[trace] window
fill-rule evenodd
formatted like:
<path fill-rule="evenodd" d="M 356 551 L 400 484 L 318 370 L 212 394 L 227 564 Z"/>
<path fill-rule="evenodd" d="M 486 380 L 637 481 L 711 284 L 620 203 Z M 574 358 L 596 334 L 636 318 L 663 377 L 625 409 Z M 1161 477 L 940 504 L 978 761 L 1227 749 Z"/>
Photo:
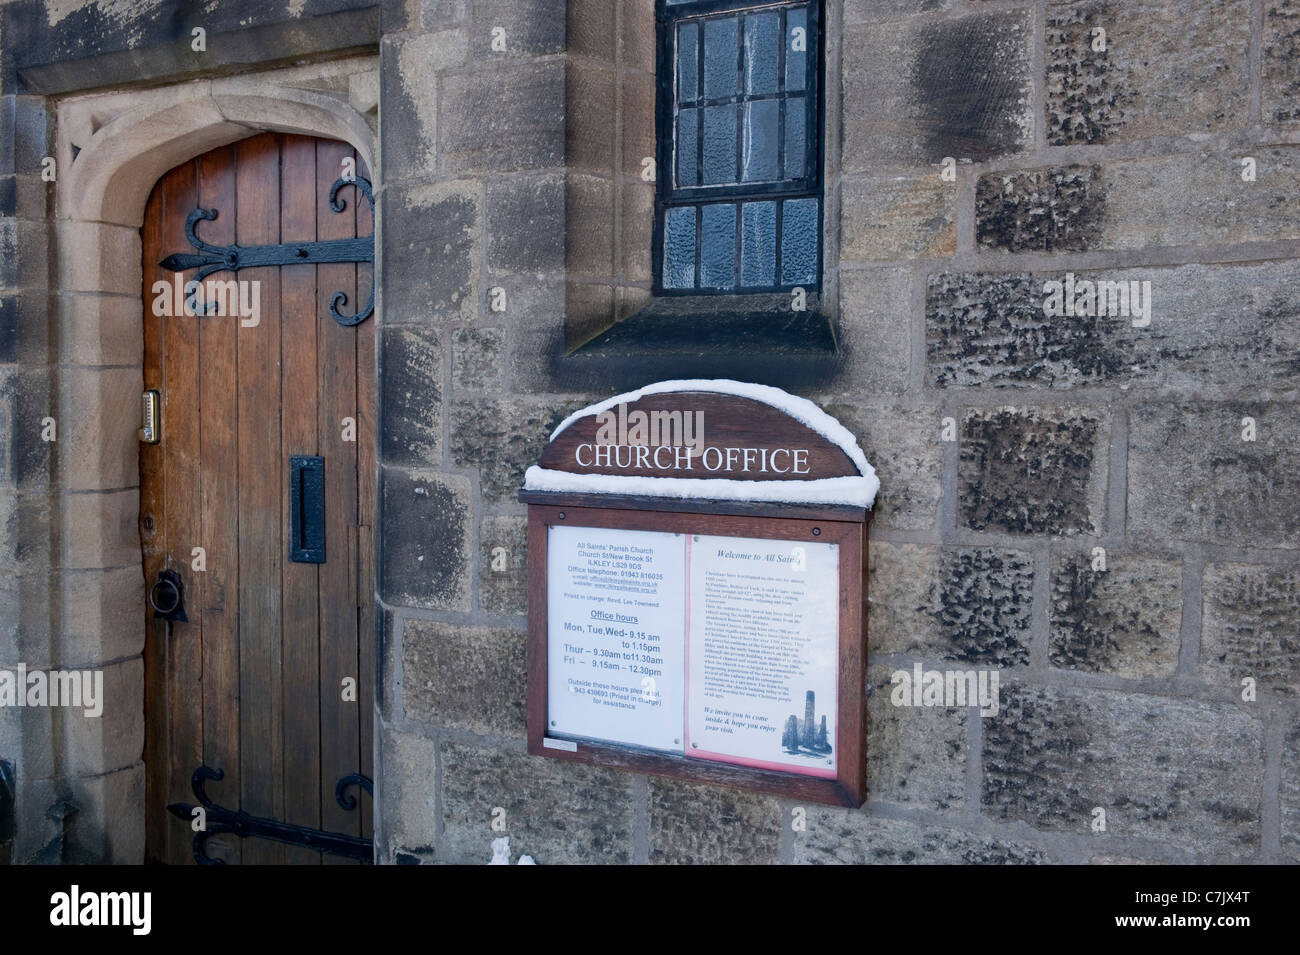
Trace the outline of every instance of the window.
<path fill-rule="evenodd" d="M 774 291 L 798 288 L 821 290 L 822 178 L 819 2 L 738 3 L 725 0 L 658 0 L 657 178 L 654 285 L 656 293 L 668 295 Z"/>

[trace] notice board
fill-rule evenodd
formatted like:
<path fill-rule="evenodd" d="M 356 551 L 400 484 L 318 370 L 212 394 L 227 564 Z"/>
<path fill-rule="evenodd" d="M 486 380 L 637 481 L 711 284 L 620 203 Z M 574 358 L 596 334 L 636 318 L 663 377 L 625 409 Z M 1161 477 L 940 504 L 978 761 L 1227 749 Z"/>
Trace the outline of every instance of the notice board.
<path fill-rule="evenodd" d="M 865 795 L 865 559 L 869 510 L 878 484 L 852 436 L 813 405 L 779 390 L 733 382 L 664 382 L 584 409 L 559 426 L 519 495 L 529 506 L 528 749 L 537 754 L 731 785 L 843 805 L 860 805 Z"/>

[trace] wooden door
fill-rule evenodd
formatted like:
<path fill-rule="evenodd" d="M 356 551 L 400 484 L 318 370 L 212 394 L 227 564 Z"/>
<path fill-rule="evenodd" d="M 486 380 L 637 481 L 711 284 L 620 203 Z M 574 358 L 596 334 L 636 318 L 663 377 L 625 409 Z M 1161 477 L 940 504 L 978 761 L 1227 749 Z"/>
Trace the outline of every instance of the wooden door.
<path fill-rule="evenodd" d="M 172 314 L 156 307 L 155 283 L 176 281 L 159 263 L 172 253 L 194 253 L 185 233 L 187 216 L 198 206 L 218 211 L 215 220 L 198 222 L 198 237 L 210 244 L 250 246 L 372 235 L 371 205 L 350 185 L 339 192 L 345 212 L 330 209 L 330 186 L 360 160 L 345 143 L 267 133 L 207 153 L 165 174 L 151 193 L 142 227 L 145 319 L 144 387 L 161 392 L 160 444 L 141 444 L 141 537 L 146 581 L 151 585 L 165 568 L 181 575 L 188 623 L 166 623 L 142 607 L 145 618 L 147 856 L 150 861 L 193 864 L 191 826 L 165 811 L 168 803 L 194 803 L 190 775 L 202 764 L 225 773 L 206 790 L 217 805 L 278 821 L 370 838 L 370 796 L 349 813 L 335 801 L 335 783 L 352 772 L 372 777 L 374 426 L 374 318 L 346 328 L 329 314 L 335 292 L 347 294 L 346 315 L 368 300 L 373 276 L 370 264 L 286 265 L 217 272 L 211 280 L 250 282 L 246 302 L 260 305 L 260 315 Z M 305 564 L 289 560 L 289 459 L 298 454 L 324 458 L 325 561 Z M 230 863 L 329 862 L 336 858 L 263 840 L 219 834 L 207 842 L 207 855 Z M 356 691 L 345 701 L 347 679 Z"/>

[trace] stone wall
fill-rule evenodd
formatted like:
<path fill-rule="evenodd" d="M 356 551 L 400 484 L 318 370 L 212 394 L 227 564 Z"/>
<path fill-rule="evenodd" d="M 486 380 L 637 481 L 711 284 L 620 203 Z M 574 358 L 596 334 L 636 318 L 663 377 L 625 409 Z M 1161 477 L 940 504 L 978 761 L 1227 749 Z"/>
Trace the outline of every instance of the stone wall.
<path fill-rule="evenodd" d="M 486 861 L 494 835 L 541 862 L 934 862 L 1279 861 L 1300 859 L 1297 691 L 1300 687 L 1296 400 L 1300 314 L 1291 294 L 1300 268 L 1300 130 L 1294 113 L 1300 9 L 1293 0 L 1146 0 L 1142 3 L 828 0 L 828 46 L 843 94 L 827 105 L 827 128 L 843 136 L 828 184 L 829 233 L 844 365 L 809 394 L 852 429 L 883 479 L 871 539 L 868 804 L 857 812 L 809 806 L 800 828 L 794 804 L 765 796 L 565 764 L 524 753 L 524 522 L 513 492 L 558 416 L 602 392 L 539 374 L 537 358 L 558 320 L 564 274 L 555 235 L 586 244 L 592 226 L 572 200 L 561 223 L 564 116 L 596 108 L 563 72 L 616 42 L 612 24 L 572 20 L 586 5 L 571 2 L 569 34 L 583 51 L 567 62 L 554 30 L 560 4 L 425 3 L 419 25 L 384 42 L 398 65 L 412 48 L 437 49 L 436 104 L 410 100 L 413 74 L 387 75 L 408 89 L 384 104 L 385 163 L 398 143 L 423 142 L 431 159 L 419 176 L 387 165 L 386 235 L 453 254 L 419 277 L 386 272 L 387 379 L 437 418 L 387 417 L 385 483 L 386 561 L 380 857 L 386 861 Z M 999 668 L 1000 712 L 892 706 L 890 674 L 919 662 L 932 669 Z M 1151 317 L 1045 315 L 1045 282 L 1150 282 Z M 507 289 L 507 311 L 494 315 L 484 302 L 492 285 Z M 504 54 L 484 46 L 496 26 L 512 37 Z M 623 176 L 635 175 L 635 150 L 623 151 Z"/>

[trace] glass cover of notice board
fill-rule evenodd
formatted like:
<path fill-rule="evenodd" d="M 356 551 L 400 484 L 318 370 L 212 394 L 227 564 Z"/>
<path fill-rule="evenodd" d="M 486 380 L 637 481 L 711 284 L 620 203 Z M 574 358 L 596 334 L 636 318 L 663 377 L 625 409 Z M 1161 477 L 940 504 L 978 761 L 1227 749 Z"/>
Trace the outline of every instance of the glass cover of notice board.
<path fill-rule="evenodd" d="M 580 526 L 556 525 L 547 527 L 547 736 L 644 749 L 697 759 L 824 778 L 836 778 L 841 555 L 836 543 Z"/>

